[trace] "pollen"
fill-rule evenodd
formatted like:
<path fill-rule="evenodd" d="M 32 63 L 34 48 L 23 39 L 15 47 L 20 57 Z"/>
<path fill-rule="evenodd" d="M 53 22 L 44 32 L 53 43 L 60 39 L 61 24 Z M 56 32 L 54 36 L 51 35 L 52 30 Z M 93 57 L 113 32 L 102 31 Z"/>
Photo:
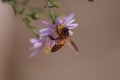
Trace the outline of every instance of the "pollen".
<path fill-rule="evenodd" d="M 55 32 L 55 33 L 59 35 L 60 33 L 61 35 L 61 31 L 64 30 L 62 29 L 66 27 L 64 25 L 60 25 L 56 27 Z"/>
<path fill-rule="evenodd" d="M 44 52 L 47 54 L 49 54 L 51 50 L 50 45 L 49 45 L 44 48 Z"/>

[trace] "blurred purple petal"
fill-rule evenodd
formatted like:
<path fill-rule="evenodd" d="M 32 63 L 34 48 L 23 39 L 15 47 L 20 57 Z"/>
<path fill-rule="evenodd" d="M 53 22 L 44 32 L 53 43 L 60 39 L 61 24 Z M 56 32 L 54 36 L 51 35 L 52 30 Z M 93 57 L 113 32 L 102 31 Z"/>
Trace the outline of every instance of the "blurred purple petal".
<path fill-rule="evenodd" d="M 73 35 L 73 32 L 69 30 L 69 35 Z"/>
<path fill-rule="evenodd" d="M 76 22 L 75 24 L 65 25 L 69 28 L 67 29 L 72 29 L 77 27 L 78 25 Z"/>
<path fill-rule="evenodd" d="M 68 29 L 73 29 L 77 27 L 78 26 L 69 26 Z"/>
<path fill-rule="evenodd" d="M 44 29 L 40 29 L 40 30 L 39 33 L 40 31 L 40 36 L 44 36 L 52 33 L 51 29 L 47 28 L 42 28 Z"/>
<path fill-rule="evenodd" d="M 30 58 L 31 58 L 37 55 L 41 52 L 41 49 L 38 49 L 34 51 L 29 57 Z"/>
<path fill-rule="evenodd" d="M 42 23 L 48 27 L 49 27 L 53 26 L 49 23 L 45 21 L 41 21 Z"/>
<path fill-rule="evenodd" d="M 75 20 L 76 19 L 73 19 L 70 21 L 65 25 L 69 25 L 72 24 Z"/>
<path fill-rule="evenodd" d="M 65 18 L 64 24 L 67 24 L 74 16 L 74 14 L 70 14 L 69 16 Z"/>
<path fill-rule="evenodd" d="M 41 47 L 43 43 L 42 42 L 38 42 L 33 45 L 35 49 L 36 48 Z"/>
<path fill-rule="evenodd" d="M 72 24 L 65 25 L 67 26 L 75 26 L 75 27 L 79 25 L 76 23 Z"/>
<path fill-rule="evenodd" d="M 38 31 L 41 32 L 48 31 L 50 29 L 48 28 L 43 28 Z"/>
<path fill-rule="evenodd" d="M 37 42 L 38 40 L 33 38 L 29 40 L 31 41 L 30 42 L 33 44 Z"/>
<path fill-rule="evenodd" d="M 62 20 L 60 20 L 59 16 L 56 20 L 56 25 L 61 25 L 62 24 Z"/>

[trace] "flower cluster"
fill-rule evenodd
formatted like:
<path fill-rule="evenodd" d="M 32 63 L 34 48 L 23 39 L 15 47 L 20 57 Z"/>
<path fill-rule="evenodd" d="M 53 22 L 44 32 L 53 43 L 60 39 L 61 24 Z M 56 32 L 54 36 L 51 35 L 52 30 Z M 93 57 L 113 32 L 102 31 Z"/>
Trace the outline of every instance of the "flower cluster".
<path fill-rule="evenodd" d="M 73 20 L 74 14 L 70 14 L 69 16 L 65 16 L 64 18 L 57 17 L 57 16 L 53 9 L 55 8 L 59 8 L 60 6 L 60 4 L 54 0 L 44 0 L 45 3 L 43 7 L 39 7 L 31 5 L 29 2 L 29 0 L 21 0 L 23 1 L 17 0 L 3 0 L 1 1 L 6 2 L 10 4 L 13 9 L 13 10 L 15 14 L 15 15 L 19 15 L 27 27 L 28 28 L 29 28 L 36 37 L 37 38 L 31 38 L 30 41 L 31 45 L 32 43 L 32 47 L 30 47 L 30 50 L 34 50 L 32 54 L 29 56 L 32 57 L 43 51 L 43 52 L 47 53 L 51 52 L 55 52 L 63 47 L 66 42 L 67 42 L 70 48 L 75 50 L 75 51 L 79 52 L 78 48 L 77 47 L 73 41 L 71 40 L 70 36 L 74 34 L 72 33 L 74 32 L 70 31 L 78 26 L 78 24 L 73 22 L 76 20 L 74 18 Z M 38 20 L 42 14 L 50 14 L 45 16 L 47 16 L 51 18 L 52 24 L 49 23 L 45 21 L 42 21 L 42 22 L 46 27 L 47 25 L 47 28 L 43 28 L 38 31 L 35 25 L 31 23 L 31 19 L 34 20 Z M 92 1 L 94 0 L 90 0 L 88 1 Z"/>
<path fill-rule="evenodd" d="M 46 26 L 48 27 L 46 28 L 44 28 L 40 29 L 39 33 L 40 31 L 40 37 L 37 39 L 33 39 L 35 38 L 30 39 L 30 42 L 34 45 L 29 49 L 34 49 L 35 51 L 29 56 L 32 57 L 36 55 L 42 51 L 46 51 L 44 52 L 49 53 L 54 45 L 55 45 L 55 40 L 51 39 L 50 39 L 49 35 L 50 36 L 55 39 L 60 36 L 56 33 L 56 28 L 67 28 L 69 31 L 69 35 L 73 35 L 73 32 L 70 30 L 75 28 L 79 25 L 76 23 L 72 23 L 76 20 L 74 18 L 73 20 L 74 14 L 70 14 L 70 15 L 65 17 L 62 19 L 59 18 L 61 17 L 57 17 L 55 23 L 53 24 L 51 24 L 45 21 L 42 21 L 42 23 Z"/>

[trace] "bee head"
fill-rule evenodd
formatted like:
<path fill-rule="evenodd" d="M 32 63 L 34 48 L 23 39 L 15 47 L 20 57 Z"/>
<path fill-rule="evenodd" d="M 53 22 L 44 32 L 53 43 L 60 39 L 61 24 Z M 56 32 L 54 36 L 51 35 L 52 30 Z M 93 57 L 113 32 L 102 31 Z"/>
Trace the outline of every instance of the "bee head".
<path fill-rule="evenodd" d="M 63 28 L 63 32 L 68 32 L 70 30 L 67 28 Z"/>
<path fill-rule="evenodd" d="M 61 31 L 61 35 L 69 35 L 69 29 L 67 28 L 63 28 L 62 33 Z"/>

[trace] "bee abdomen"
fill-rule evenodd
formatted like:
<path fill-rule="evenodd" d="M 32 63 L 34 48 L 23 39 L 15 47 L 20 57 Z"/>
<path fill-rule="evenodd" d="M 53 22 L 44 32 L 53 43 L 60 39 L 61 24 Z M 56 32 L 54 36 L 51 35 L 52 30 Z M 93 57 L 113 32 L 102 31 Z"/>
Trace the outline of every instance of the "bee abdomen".
<path fill-rule="evenodd" d="M 60 49 L 63 45 L 54 45 L 52 49 L 51 48 L 51 52 L 55 52 Z"/>

